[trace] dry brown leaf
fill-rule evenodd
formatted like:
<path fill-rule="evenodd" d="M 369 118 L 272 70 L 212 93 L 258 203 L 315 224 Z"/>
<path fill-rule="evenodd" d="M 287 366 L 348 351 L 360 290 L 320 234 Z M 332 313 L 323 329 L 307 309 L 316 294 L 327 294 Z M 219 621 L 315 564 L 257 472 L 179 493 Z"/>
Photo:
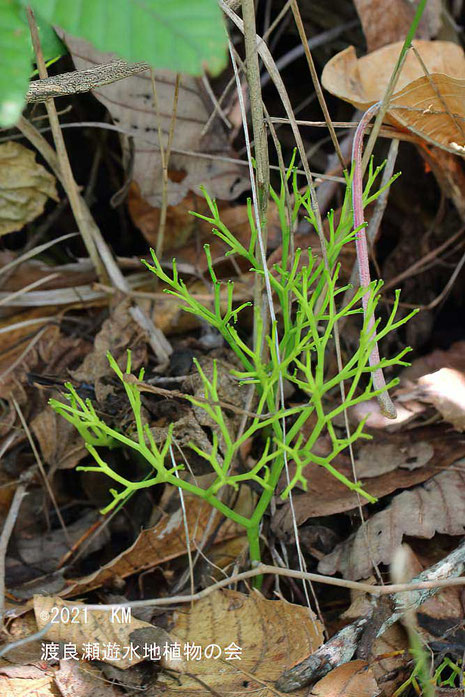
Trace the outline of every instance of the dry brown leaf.
<path fill-rule="evenodd" d="M 121 694 L 117 688 L 106 680 L 98 670 L 88 662 L 84 664 L 71 660 L 61 660 L 59 670 L 55 672 L 54 678 L 62 697 L 116 697 Z"/>
<path fill-rule="evenodd" d="M 452 153 L 464 154 L 465 133 L 465 54 L 460 46 L 451 42 L 414 41 L 414 45 L 431 75 L 425 76 L 422 65 L 412 50 L 408 53 L 397 83 L 396 92 L 391 98 L 386 120 L 403 130 L 408 130 L 419 137 Z M 325 66 L 321 81 L 327 90 L 363 110 L 382 99 L 402 46 L 402 41 L 386 46 L 358 59 L 352 45 L 332 58 Z"/>
<path fill-rule="evenodd" d="M 413 382 L 424 375 L 435 372 L 442 368 L 451 368 L 465 373 L 465 341 L 459 341 L 452 344 L 447 350 L 437 349 L 426 355 L 414 360 L 411 365 L 404 369 L 401 374 L 401 384 L 408 382 Z"/>
<path fill-rule="evenodd" d="M 47 675 L 42 677 L 30 679 L 12 678 L 0 676 L 0 694 L 4 697 L 60 697 L 60 693 L 56 685 L 52 675 Z"/>
<path fill-rule="evenodd" d="M 30 426 L 39 444 L 42 456 L 45 462 L 51 466 L 52 472 L 58 469 L 72 469 L 89 453 L 81 436 L 72 425 L 50 408 L 44 408 L 31 422 Z"/>
<path fill-rule="evenodd" d="M 365 478 L 369 479 L 395 470 L 399 468 L 403 469 L 412 470 L 425 466 L 434 456 L 434 449 L 430 443 L 425 441 L 416 441 L 406 444 L 403 448 L 393 442 L 388 442 L 382 443 L 375 441 L 376 442 L 366 444 L 361 450 L 355 462 L 355 467 L 358 479 Z"/>
<path fill-rule="evenodd" d="M 58 326 L 54 325 L 33 324 L 39 312 L 25 313 L 28 318 L 32 316 L 31 320 L 32 324 L 17 333 L 7 334 L 9 341 L 2 338 L 2 348 L 18 335 L 19 346 L 11 346 L 11 350 L 4 355 L 0 363 L 0 398 L 9 399 L 13 393 L 19 404 L 25 404 L 27 400 L 27 394 L 24 386 L 27 382 L 27 373 L 33 371 L 44 372 L 48 374 L 66 375 L 66 368 L 75 362 L 90 350 L 90 344 L 79 337 L 68 337 L 62 334 Z M 42 327 L 42 334 L 27 352 L 28 343 L 24 334 L 35 336 Z M 19 364 L 15 365 L 18 354 L 24 354 Z M 7 320 L 4 327 L 8 326 Z"/>
<path fill-rule="evenodd" d="M 92 574 L 70 582 L 70 586 L 61 595 L 68 595 L 86 592 L 91 589 L 98 587 L 116 577 L 124 578 L 139 571 L 152 568 L 186 553 L 187 545 L 182 509 L 180 507 L 175 513 L 167 514 L 152 528 L 142 531 L 132 546 L 100 569 Z M 221 519 L 221 514 L 204 501 L 197 497 L 185 496 L 187 502 L 186 515 L 191 549 L 195 550 L 202 542 L 207 526 L 210 531 L 214 531 Z M 219 528 L 216 541 L 220 541 L 235 537 L 243 530 L 228 518 Z M 243 499 L 248 497 L 246 490 L 241 495 L 241 513 L 248 515 L 251 511 L 246 510 L 253 504 L 249 496 L 249 503 Z"/>
<path fill-rule="evenodd" d="M 325 65 L 322 75 L 322 83 L 329 92 L 363 110 L 382 99 L 382 98 L 404 42 L 395 42 L 357 59 L 354 46 L 350 46 L 337 54 Z M 452 42 L 416 40 L 413 44 L 422 58 L 430 74 L 442 74 L 455 78 L 461 78 L 465 73 L 465 56 L 462 48 Z M 395 96 L 419 78 L 424 78 L 424 73 L 422 67 L 414 53 L 409 51 L 398 79 Z"/>
<path fill-rule="evenodd" d="M 59 597 L 35 595 L 34 600 L 34 611 L 38 628 L 42 630 L 51 620 L 55 621 L 47 631 L 44 637 L 45 641 L 68 643 L 76 647 L 78 657 L 85 653 L 85 645 L 91 643 L 99 644 L 101 660 L 124 670 L 140 662 L 144 658 L 132 652 L 125 656 L 121 651 L 132 644 L 130 635 L 136 630 L 143 629 L 154 629 L 153 625 L 137 619 L 131 615 L 129 623 L 121 614 L 114 615 L 112 620 L 112 612 L 104 610 L 90 610 L 84 615 L 78 604 L 64 601 Z M 105 645 L 114 644 L 120 646 L 120 656 L 106 658 L 103 653 Z M 68 608 L 70 613 L 64 613 L 60 608 Z"/>
<path fill-rule="evenodd" d="M 214 108 L 200 81 L 193 77 L 182 74 L 175 128 L 169 167 L 168 204 L 175 205 L 185 198 L 189 190 L 199 192 L 199 185 L 204 185 L 211 196 L 225 200 L 234 200 L 250 185 L 244 168 L 229 161 L 223 161 L 220 156 L 233 157 L 222 122 L 216 117 L 204 136 L 202 132 Z M 132 178 L 138 185 L 142 196 L 151 206 L 160 207 L 162 187 L 162 167 L 160 155 L 156 112 L 153 105 L 153 92 L 150 72 L 147 71 L 99 88 L 92 92 L 109 111 L 115 123 L 124 129 L 134 140 L 134 156 Z M 161 125 L 164 149 L 169 135 L 176 74 L 168 71 L 154 71 L 161 114 Z M 66 34 L 64 40 L 70 51 L 77 69 L 85 69 L 114 59 L 114 55 L 99 53 L 90 43 Z M 179 154 L 176 150 L 191 151 L 193 155 Z"/>
<path fill-rule="evenodd" d="M 45 204 L 48 198 L 58 201 L 54 177 L 41 165 L 36 162 L 34 153 L 16 141 L 10 141 L 0 144 L 0 236 L 22 229 L 25 224 L 33 220 L 43 212 Z"/>
<path fill-rule="evenodd" d="M 366 38 L 368 52 L 378 49 L 385 45 L 404 39 L 407 34 L 414 17 L 416 7 L 419 0 L 409 3 L 399 0 L 390 0 L 388 12 L 384 0 L 353 0 L 361 21 L 364 34 Z M 440 29 L 442 8 L 440 0 L 430 0 L 426 5 L 419 25 L 415 35 L 420 39 L 432 39 Z"/>
<path fill-rule="evenodd" d="M 376 435 L 374 441 L 361 447 L 358 454 L 368 465 L 373 455 L 372 470 L 377 471 L 376 450 L 380 448 L 384 458 L 386 447 L 389 452 L 394 450 L 398 469 L 368 478 L 365 471 L 361 482 L 370 494 L 377 497 L 385 496 L 396 490 L 417 485 L 436 475 L 441 470 L 465 455 L 465 445 L 457 434 L 452 434 L 444 427 L 434 428 L 425 427 L 393 434 L 385 433 Z M 315 467 L 307 478 L 307 491 L 302 493 L 294 492 L 293 500 L 297 524 L 302 525 L 308 518 L 330 515 L 354 509 L 359 505 L 358 496 L 322 467 Z M 273 530 L 279 535 L 292 533 L 293 527 L 292 517 L 288 502 L 277 511 L 273 519 Z M 336 468 L 349 479 L 353 479 L 352 469 L 349 461 L 345 458 L 335 464 Z M 424 457 L 429 453 L 429 448 L 433 448 L 433 456 L 428 462 L 424 463 Z M 408 469 L 409 465 L 423 461 L 423 465 L 415 469 Z M 370 457 L 363 456 L 364 448 L 369 448 Z M 366 505 L 366 499 L 360 497 L 360 504 Z M 407 462 L 413 457 L 417 462 Z"/>
<path fill-rule="evenodd" d="M 356 533 L 340 544 L 320 561 L 318 568 L 320 573 L 332 575 L 340 570 L 344 578 L 356 579 L 365 578 L 371 573 L 373 564 L 390 564 L 395 550 L 401 543 L 404 535 L 430 539 L 438 532 L 450 535 L 463 535 L 465 530 L 465 461 L 456 462 L 456 470 L 442 472 L 421 486 L 401 493 L 394 497 L 388 507 L 372 516 Z"/>
<path fill-rule="evenodd" d="M 197 270 L 204 271 L 208 268 L 203 245 L 208 242 L 213 261 L 224 256 L 230 248 L 212 233 L 212 224 L 191 214 L 191 210 L 206 216 L 212 216 L 204 197 L 189 192 L 187 196 L 175 206 L 168 206 L 164 248 L 166 260 L 176 256 L 177 261 L 191 263 Z M 160 209 L 152 206 L 143 199 L 137 186 L 133 183 L 129 189 L 128 208 L 134 222 L 143 233 L 148 243 L 155 248 L 157 243 L 160 217 Z M 217 201 L 220 217 L 224 225 L 233 233 L 235 238 L 245 246 L 249 245 L 251 232 L 247 205 L 231 205 L 228 201 Z M 270 199 L 267 211 L 269 249 L 274 249 L 281 240 L 281 227 L 278 210 L 274 201 Z M 244 270 L 248 270 L 248 266 L 244 265 Z"/>
<path fill-rule="evenodd" d="M 112 388 L 105 384 L 104 378 L 115 374 L 109 363 L 106 353 L 110 352 L 124 370 L 127 362 L 127 350 L 131 349 L 131 361 L 134 371 L 147 361 L 147 350 L 146 337 L 129 313 L 131 305 L 131 300 L 127 298 L 114 304 L 110 312 L 110 317 L 104 321 L 100 330 L 95 336 L 93 349 L 87 354 L 79 368 L 72 372 L 72 377 L 79 382 L 91 383 L 94 387 L 97 400 L 103 403 Z"/>
<path fill-rule="evenodd" d="M 312 689 L 312 697 L 376 697 L 380 692 L 371 669 L 365 660 L 354 660 L 337 667 L 331 671 L 314 685 Z"/>
<path fill-rule="evenodd" d="M 178 637 L 180 641 L 195 643 L 205 647 L 213 643 L 224 649 L 234 643 L 242 649 L 241 660 L 219 660 L 203 658 L 198 661 L 190 661 L 188 665 L 189 675 L 177 675 L 173 678 L 165 674 L 160 677 L 160 689 L 165 697 L 179 696 L 186 697 L 209 697 L 213 694 L 252 694 L 256 697 L 275 697 L 276 693 L 273 683 L 282 673 L 307 657 L 322 644 L 323 636 L 320 623 L 308 609 L 282 600 L 267 600 L 257 593 L 247 596 L 236 591 L 220 590 L 195 603 L 192 608 L 186 607 L 176 611 L 172 635 Z M 292 693 L 297 697 L 309 694 L 306 688 Z"/>
<path fill-rule="evenodd" d="M 448 368 L 443 368 L 433 373 L 422 376 L 418 381 L 419 391 L 418 395 L 420 399 L 432 403 L 439 412 L 444 420 L 453 425 L 456 430 L 463 432 L 465 429 L 465 374 L 454 369 Z"/>
<path fill-rule="evenodd" d="M 92 529 L 99 516 L 95 510 L 83 510 L 81 517 L 67 526 L 67 539 L 64 535 L 61 527 L 46 532 L 37 525 L 31 533 L 30 529 L 23 533 L 20 527 L 17 535 L 16 548 L 7 559 L 7 565 L 10 589 L 13 595 L 19 582 L 29 581 L 36 576 L 55 572 L 60 561 L 69 551 L 69 545 L 75 544 Z M 91 551 L 95 552 L 102 548 L 109 541 L 110 535 L 108 529 L 104 527 L 91 543 Z"/>

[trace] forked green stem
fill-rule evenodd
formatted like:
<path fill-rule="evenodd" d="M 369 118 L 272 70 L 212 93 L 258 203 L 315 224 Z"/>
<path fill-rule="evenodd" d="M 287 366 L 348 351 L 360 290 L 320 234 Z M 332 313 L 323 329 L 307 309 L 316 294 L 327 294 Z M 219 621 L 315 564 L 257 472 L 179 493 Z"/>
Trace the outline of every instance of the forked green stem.
<path fill-rule="evenodd" d="M 174 260 L 171 274 L 167 273 L 153 251 L 153 265 L 145 264 L 180 302 L 182 308 L 216 329 L 240 361 L 241 368 L 230 371 L 244 385 L 255 385 L 254 407 L 238 437 L 234 432 L 227 407 L 219 394 L 218 366 L 214 360 L 211 374 L 196 364 L 204 396 L 182 395 L 204 413 L 214 427 L 211 445 L 203 450 L 196 442 L 188 446 L 208 464 L 214 476 L 206 489 L 177 475 L 184 465 L 174 463 L 168 455 L 173 436 L 174 424 L 170 427 L 164 443 L 156 443 L 150 428 L 144 423 L 139 383 L 143 380 L 143 370 L 136 379 L 131 374 L 131 359 L 129 353 L 125 374 L 111 355 L 107 358 L 123 385 L 134 415 L 134 431 L 119 432 L 103 420 L 90 401 L 83 400 L 69 384 L 68 403 L 51 399 L 51 406 L 78 429 L 95 461 L 93 465 L 79 468 L 102 472 L 116 483 L 118 490 L 112 489 L 113 501 L 103 510 L 110 511 L 136 490 L 158 484 L 170 484 L 201 498 L 247 531 L 251 562 L 260 562 L 260 524 L 278 487 L 286 458 L 295 463 L 295 473 L 282 495 L 284 499 L 296 484 L 306 488 L 306 469 L 323 465 L 335 478 L 372 502 L 376 500 L 358 484 L 351 482 L 331 464 L 339 453 L 360 438 L 366 437 L 363 423 L 349 436 L 339 436 L 333 421 L 346 409 L 384 393 L 396 381 L 377 383 L 377 371 L 392 365 L 407 365 L 403 360 L 407 348 L 391 359 L 372 360 L 376 341 L 408 320 L 411 315 L 395 321 L 399 298 L 398 293 L 388 322 L 382 327 L 373 319 L 379 297 L 380 282 L 370 283 L 359 289 L 345 305 L 341 303 L 346 287 L 339 287 L 338 257 L 344 245 L 353 243 L 357 231 L 352 226 L 350 177 L 337 228 L 329 215 L 330 231 L 327 249 L 330 271 L 319 257 L 296 250 L 291 270 L 287 263 L 275 266 L 268 279 L 285 327 L 282 337 L 277 337 L 277 323 L 264 323 L 259 310 L 255 312 L 257 343 L 248 344 L 236 329 L 238 314 L 250 303 L 234 304 L 234 283 L 223 284 L 217 279 L 209 248 L 205 250 L 214 299 L 212 305 L 203 305 L 180 277 Z M 365 317 L 360 332 L 358 345 L 337 374 L 329 373 L 326 363 L 333 339 L 336 324 L 341 318 L 364 313 Z M 244 247 L 222 223 L 216 203 L 206 196 L 212 217 L 203 216 L 214 228 L 214 233 L 259 276 L 264 272 L 262 260 L 255 250 L 256 231 L 251 206 L 249 212 L 251 232 L 250 246 Z M 102 449 L 117 446 L 136 450 L 147 462 L 151 472 L 144 480 L 134 481 L 114 471 L 102 456 Z M 271 192 L 280 212 L 284 247 L 291 230 L 286 228 L 286 186 L 291 177 L 295 203 L 292 214 L 295 222 L 301 208 L 307 211 L 310 222 L 316 223 L 309 197 L 299 191 L 296 176 L 290 171 L 279 193 Z M 246 516 L 227 505 L 226 489 L 235 490 L 247 483 L 260 488 L 253 512 Z M 263 447 L 254 465 L 243 473 L 234 468 L 242 446 L 252 440 Z M 307 398 L 297 407 L 279 407 L 279 386 L 284 380 L 292 384 Z M 326 396 L 342 382 L 346 385 L 345 402 L 334 407 Z M 319 437 L 326 432 L 332 444 L 332 451 L 324 457 L 313 452 Z M 370 168 L 363 198 L 365 202 L 375 199 L 383 190 L 369 194 L 379 171 Z M 315 424 L 309 434 L 304 427 L 311 421 Z M 263 343 L 269 347 L 267 353 L 260 350 Z"/>

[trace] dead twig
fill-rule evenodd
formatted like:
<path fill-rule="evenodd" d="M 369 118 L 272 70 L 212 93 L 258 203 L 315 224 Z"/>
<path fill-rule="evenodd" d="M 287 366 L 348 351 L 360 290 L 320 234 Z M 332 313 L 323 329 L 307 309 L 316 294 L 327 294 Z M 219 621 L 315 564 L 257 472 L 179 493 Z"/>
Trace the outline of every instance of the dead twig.
<path fill-rule="evenodd" d="M 26 95 L 26 102 L 31 103 L 45 102 L 47 99 L 84 93 L 97 88 L 151 69 L 149 64 L 142 62 L 130 64 L 123 60 L 116 60 L 109 63 L 101 64 L 88 69 L 69 72 L 31 82 Z"/>
<path fill-rule="evenodd" d="M 303 579 L 318 583 L 364 592 L 376 596 L 383 596 L 401 593 L 411 593 L 410 603 L 417 607 L 442 588 L 465 585 L 465 576 L 459 576 L 465 572 L 465 541 L 456 549 L 435 565 L 424 571 L 409 583 L 400 584 L 373 585 L 366 583 L 360 582 L 275 566 L 260 564 L 253 568 L 221 580 L 192 595 L 183 595 L 127 602 L 119 604 L 107 605 L 75 603 L 90 610 L 96 609 L 109 611 L 113 608 L 132 607 L 155 607 L 189 603 L 200 600 L 221 588 L 261 575 L 270 574 L 302 580 Z M 406 606 L 405 600 L 393 598 L 394 613 L 382 626 L 379 635 L 400 618 L 402 613 L 401 609 Z"/>
<path fill-rule="evenodd" d="M 55 144 L 57 156 L 62 177 L 62 183 L 67 195 L 78 227 L 90 258 L 101 281 L 106 282 L 107 276 L 99 254 L 92 231 L 87 224 L 77 186 L 73 175 L 53 98 L 49 98 L 45 102 L 47 112 Z M 40 79 L 48 78 L 48 74 L 42 50 L 34 14 L 29 6 L 27 12 L 28 21 Z"/>

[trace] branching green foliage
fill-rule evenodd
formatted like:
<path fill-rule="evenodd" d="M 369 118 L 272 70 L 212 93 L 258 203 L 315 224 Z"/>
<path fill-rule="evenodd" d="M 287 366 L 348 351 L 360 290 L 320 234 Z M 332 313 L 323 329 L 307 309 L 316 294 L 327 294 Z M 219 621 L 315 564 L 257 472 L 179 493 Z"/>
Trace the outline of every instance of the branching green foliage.
<path fill-rule="evenodd" d="M 339 223 L 335 225 L 333 213 L 329 217 L 330 235 L 327 243 L 328 271 L 323 261 L 309 250 L 298 250 L 291 256 L 291 229 L 301 209 L 307 210 L 309 222 L 314 223 L 308 195 L 299 193 L 295 176 L 290 172 L 279 193 L 270 191 L 279 209 L 282 228 L 282 261 L 271 270 L 269 278 L 276 302 L 279 326 L 264 322 L 261 307 L 254 308 L 256 339 L 252 348 L 237 331 L 238 316 L 249 303 L 238 305 L 234 302 L 234 284 L 228 281 L 225 294 L 215 272 L 208 244 L 205 249 L 213 292 L 212 305 L 204 304 L 191 294 L 188 285 L 179 276 L 175 260 L 170 273 L 166 273 L 152 249 L 153 264 L 144 263 L 166 287 L 166 291 L 179 299 L 182 308 L 217 330 L 240 361 L 241 368 L 232 372 L 242 385 L 253 385 L 255 392 L 254 412 L 239 437 L 231 433 L 219 398 L 216 366 L 210 379 L 197 364 L 204 391 L 204 399 L 189 398 L 192 403 L 206 412 L 217 428 L 209 451 L 190 445 L 210 466 L 216 477 L 208 489 L 202 489 L 176 476 L 183 464 L 176 464 L 171 446 L 171 431 L 161 451 L 155 444 L 149 429 L 142 424 L 140 395 L 136 382 L 130 374 L 130 358 L 125 375 L 109 355 L 112 367 L 124 385 L 135 419 L 135 436 L 125 436 L 107 426 L 97 415 L 90 402 L 84 402 L 70 386 L 69 405 L 53 400 L 51 405 L 79 430 L 96 462 L 94 467 L 81 469 L 101 471 L 119 483 L 122 489 L 113 492 L 114 500 L 105 510 L 109 510 L 135 489 L 167 482 L 196 494 L 248 529 L 252 559 L 259 559 L 258 532 L 260 522 L 274 493 L 286 459 L 295 462 L 295 472 L 282 497 L 298 483 L 305 488 L 314 467 L 323 466 L 348 487 L 371 501 L 376 501 L 360 485 L 347 479 L 332 464 L 335 457 L 359 438 L 367 438 L 362 422 L 351 435 L 340 436 L 334 424 L 337 417 L 346 409 L 373 398 L 383 390 L 374 390 L 370 375 L 379 366 L 369 367 L 369 357 L 376 339 L 368 323 L 378 304 L 381 281 L 357 290 L 349 301 L 342 301 L 348 286 L 339 285 L 339 255 L 343 246 L 353 242 L 356 232 L 351 229 L 349 181 Z M 97 452 L 96 447 L 124 445 L 139 452 L 153 468 L 154 476 L 141 482 L 132 482 L 114 473 Z M 251 233 L 248 247 L 243 246 L 222 223 L 216 203 L 204 192 L 212 216 L 200 216 L 213 226 L 213 231 L 229 248 L 227 254 L 239 256 L 246 260 L 254 273 L 263 275 L 265 270 L 255 252 L 256 231 L 251 207 L 249 213 Z M 360 317 L 359 344 L 336 374 L 328 372 L 327 357 L 332 345 L 336 323 L 352 314 Z M 249 519 L 239 515 L 225 504 L 224 489 L 253 481 L 261 491 L 254 513 Z M 250 438 L 262 440 L 262 454 L 253 469 L 237 475 L 234 466 L 240 446 Z M 300 406 L 287 409 L 280 408 L 279 387 L 284 380 L 294 384 L 305 398 Z M 398 293 L 391 314 L 383 327 L 377 320 L 376 331 L 379 341 L 410 318 L 395 319 L 399 300 Z M 332 442 L 331 452 L 325 456 L 314 453 L 317 440 L 326 431 Z M 371 193 L 379 169 L 370 171 L 364 197 L 366 205 L 382 192 Z M 290 221 L 287 216 L 286 187 L 292 176 L 294 199 Z M 402 359 L 410 349 L 406 348 L 392 359 L 381 359 L 380 366 L 406 365 Z M 328 398 L 330 393 L 338 395 L 341 383 L 345 386 L 345 401 L 335 406 Z M 310 418 L 316 423 L 310 435 L 303 435 L 303 427 Z M 368 293 L 367 320 L 363 320 L 362 297 Z M 384 389 L 392 388 L 398 382 L 393 379 Z"/>

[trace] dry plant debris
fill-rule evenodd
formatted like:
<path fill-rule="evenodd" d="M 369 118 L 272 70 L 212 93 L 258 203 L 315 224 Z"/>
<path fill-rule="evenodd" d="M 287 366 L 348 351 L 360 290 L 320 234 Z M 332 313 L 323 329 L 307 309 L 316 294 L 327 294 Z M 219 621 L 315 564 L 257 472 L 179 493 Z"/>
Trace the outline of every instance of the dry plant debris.
<path fill-rule="evenodd" d="M 413 51 L 408 53 L 397 84 L 395 92 L 390 101 L 387 116 L 388 121 L 400 129 L 409 131 L 418 137 L 455 154 L 463 153 L 460 149 L 464 144 L 463 122 L 465 117 L 465 84 L 462 77 L 465 70 L 465 55 L 462 48 L 451 42 L 414 41 L 413 45 L 421 58 L 423 65 Z M 364 110 L 381 100 L 403 43 L 395 42 L 357 59 L 355 49 L 351 46 L 335 56 L 325 67 L 322 76 L 322 82 L 328 91 Z"/>
<path fill-rule="evenodd" d="M 9 141 L 0 144 L 0 204 L 1 208 L 0 219 L 0 236 L 22 229 L 25 224 L 35 219 L 43 212 L 45 204 L 49 198 L 58 201 L 55 179 L 43 166 L 36 161 L 35 153 L 17 142 Z"/>
<path fill-rule="evenodd" d="M 248 248 L 251 234 L 248 203 L 249 182 L 238 94 L 231 90 L 231 67 L 215 79 L 125 65 L 125 79 L 106 84 L 99 64 L 113 60 L 83 40 L 62 33 L 77 70 L 92 69 L 93 95 L 57 100 L 66 143 L 79 190 L 102 229 L 99 253 L 112 259 L 110 278 L 98 278 L 55 181 L 62 183 L 62 163 L 39 137 L 26 147 L 6 134 L 0 149 L 0 519 L 5 522 L 22 473 L 32 473 L 5 557 L 5 621 L 1 644 L 27 640 L 0 656 L 0 694 L 9 697 L 175 697 L 222 697 L 229 694 L 275 697 L 292 688 L 297 697 L 412 697 L 413 691 L 394 692 L 413 674 L 400 593 L 389 601 L 352 590 L 350 608 L 347 591 L 318 584 L 311 590 L 292 577 L 265 575 L 260 592 L 243 583 L 228 591 L 210 585 L 247 569 L 248 542 L 242 528 L 203 501 L 160 484 L 154 491 L 141 490 L 110 516 L 98 514 L 110 496 L 99 472 L 75 473 L 75 465 L 89 465 L 90 455 L 80 436 L 47 406 L 48 398 L 62 396 L 67 380 L 104 420 L 130 437 L 136 428 L 122 387 L 113 378 L 106 352 L 124 367 L 130 348 L 133 369 L 143 368 L 141 419 L 156 444 L 162 446 L 171 430 L 174 435 L 172 458 L 186 465 L 178 476 L 209 487 L 214 480 L 197 451 L 225 453 L 227 444 L 214 419 L 188 398 L 204 399 L 203 383 L 193 368 L 194 358 L 210 380 L 218 366 L 218 398 L 210 406 L 224 405 L 228 432 L 239 438 L 258 405 L 248 384 L 238 385 L 235 357 L 197 317 L 181 312 L 179 298 L 164 294 L 165 285 L 141 271 L 140 257 L 148 258 L 148 245 L 164 250 L 159 262 L 170 275 L 173 255 L 191 296 L 227 312 L 232 279 L 239 303 L 256 303 L 266 325 L 268 301 L 246 258 L 225 252 L 230 248 L 212 232 L 212 223 L 189 214 L 210 215 L 200 185 L 217 201 L 219 216 L 238 243 Z M 434 580 L 464 574 L 465 490 L 465 343 L 463 335 L 463 240 L 458 219 L 464 220 L 465 60 L 456 7 L 447 22 L 439 0 L 429 0 L 388 107 L 383 134 L 404 139 L 392 171 L 405 170 L 382 204 L 373 201 L 365 211 L 373 227 L 372 262 L 386 282 L 378 310 L 384 319 L 393 301 L 392 289 L 403 285 L 404 317 L 410 306 L 424 305 L 414 328 L 398 328 L 385 355 L 413 344 L 415 361 L 401 373 L 393 396 L 399 418 L 387 422 L 372 403 L 355 406 L 348 415 L 352 434 L 367 415 L 368 440 L 338 454 L 333 463 L 339 475 L 359 484 L 375 501 L 360 497 L 319 464 L 306 465 L 307 488 L 301 480 L 293 490 L 292 504 L 279 498 L 289 482 L 283 473 L 258 538 L 266 562 L 354 579 L 385 580 L 396 549 L 407 538 L 411 544 L 405 577 Z M 354 119 L 350 105 L 364 110 L 382 99 L 415 11 L 414 3 L 357 0 L 269 1 L 263 18 L 257 14 L 257 34 L 271 33 L 257 45 L 267 71 L 306 32 L 316 69 L 328 93 L 328 112 L 344 124 Z M 250 47 L 243 55 L 239 2 L 224 6 L 248 116 L 263 97 L 271 162 L 282 169 L 292 160 L 295 140 L 309 161 L 296 161 L 294 193 L 307 190 L 301 172 L 318 171 L 333 178 L 324 185 L 325 206 L 336 209 L 320 226 L 328 239 L 344 214 L 341 194 L 344 181 L 321 130 L 274 123 L 284 110 L 311 123 L 321 119 L 303 63 L 294 62 L 260 94 L 246 88 L 268 75 L 251 75 Z M 411 591 L 419 630 L 436 668 L 445 655 L 459 667 L 465 644 L 461 589 Z M 316 228 L 295 211 L 291 194 L 280 209 L 274 197 L 268 201 L 266 263 L 276 297 L 280 266 L 292 265 L 294 249 L 311 247 L 318 265 L 324 257 Z M 164 656 L 159 661 L 133 656 L 96 660 L 42 659 L 48 645 L 123 644 L 178 642 L 182 659 Z M 78 600 L 106 605 L 148 598 L 165 600 L 207 588 L 211 594 L 169 610 L 139 606 L 128 623 L 111 623 L 108 610 L 89 610 L 87 623 L 58 622 L 37 638 L 56 609 L 79 608 Z M 120 476 L 148 476 L 137 453 L 101 447 L 101 454 Z M 246 478 L 263 454 L 263 443 L 253 436 L 242 444 L 233 465 L 235 475 Z M 254 480 L 221 501 L 246 519 L 255 508 L 260 489 Z M 295 382 L 282 381 L 287 430 L 292 428 L 307 397 L 300 388 L 298 369 Z M 156 360 L 147 326 L 152 322 L 169 338 L 174 352 L 165 363 Z M 352 243 L 341 249 L 338 285 L 348 294 L 356 260 Z M 358 344 L 357 315 L 339 327 L 343 363 Z M 237 339 L 252 347 L 259 325 L 246 307 L 236 323 Z M 342 413 L 317 439 L 314 452 L 324 458 L 331 447 L 331 429 L 344 439 L 346 424 Z M 293 303 L 275 319 L 282 358 L 296 309 Z M 336 374 L 338 361 L 332 339 L 327 346 L 327 376 Z M 26 114 L 39 130 L 48 128 L 39 103 Z M 432 169 L 453 211 L 416 157 L 417 150 Z M 61 64 L 41 88 L 67 82 Z M 313 414 L 300 428 L 303 438 L 310 438 L 318 418 Z M 142 329 L 132 316 L 135 302 L 149 321 Z M 349 35 L 345 30 L 359 13 L 362 30 Z M 341 397 L 333 388 L 324 397 L 336 409 Z M 187 660 L 189 645 L 200 647 L 201 660 Z M 300 463 L 289 453 L 289 477 L 295 476 Z M 307 596 L 319 603 L 318 616 L 306 607 Z M 226 660 L 225 648 L 240 652 L 240 660 Z M 292 243 L 281 238 L 288 216 Z M 344 136 L 343 151 L 349 154 L 351 134 Z M 272 184 L 279 192 L 279 176 L 271 169 Z M 300 274 L 305 264 L 303 254 L 293 271 Z M 375 163 L 386 154 L 378 143 Z M 447 693 L 438 681 L 437 697 Z M 271 146 L 280 141 L 279 157 Z M 78 84 L 84 72 L 69 79 Z"/>

